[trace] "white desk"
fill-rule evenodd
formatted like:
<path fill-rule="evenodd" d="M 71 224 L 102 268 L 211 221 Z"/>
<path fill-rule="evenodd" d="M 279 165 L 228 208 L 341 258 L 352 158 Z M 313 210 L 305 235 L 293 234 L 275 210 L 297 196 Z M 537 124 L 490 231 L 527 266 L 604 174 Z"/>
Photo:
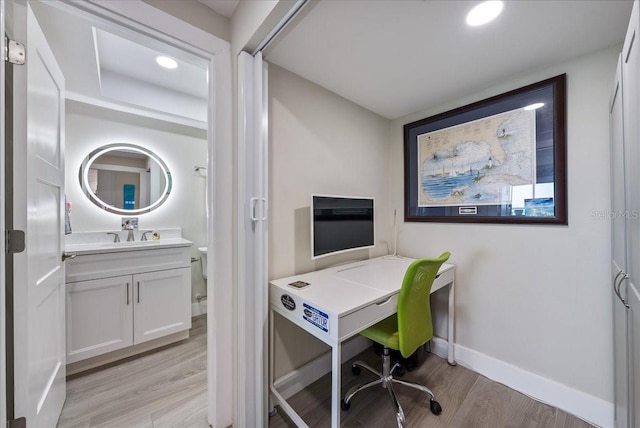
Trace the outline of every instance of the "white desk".
<path fill-rule="evenodd" d="M 382 320 L 396 312 L 399 292 L 406 269 L 415 259 L 401 258 L 382 257 L 348 264 L 308 273 L 271 281 L 269 288 L 269 341 L 270 345 L 269 382 L 273 402 L 281 407 L 298 426 L 307 427 L 303 420 L 288 404 L 274 386 L 274 313 L 276 312 L 330 346 L 332 350 L 332 428 L 339 428 L 340 422 L 341 378 L 341 343 L 368 327 Z M 455 266 L 451 264 L 443 264 L 432 286 L 432 293 L 449 285 L 448 346 L 448 363 L 455 364 L 453 343 L 454 339 L 454 290 Z M 297 288 L 289 285 L 297 281 L 303 281 L 309 283 L 305 288 Z"/>

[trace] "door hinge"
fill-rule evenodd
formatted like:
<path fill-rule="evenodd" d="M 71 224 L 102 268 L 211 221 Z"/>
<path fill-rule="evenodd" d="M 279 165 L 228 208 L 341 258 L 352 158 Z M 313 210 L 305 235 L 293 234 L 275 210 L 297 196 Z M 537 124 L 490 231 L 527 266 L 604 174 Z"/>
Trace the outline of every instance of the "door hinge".
<path fill-rule="evenodd" d="M 6 253 L 11 254 L 23 252 L 25 249 L 25 232 L 21 230 L 5 230 L 5 243 Z"/>
<path fill-rule="evenodd" d="M 21 418 L 12 419 L 8 421 L 8 428 L 25 428 L 27 427 L 26 418 L 24 417 L 19 417 Z"/>
<path fill-rule="evenodd" d="M 5 45 L 4 60 L 12 64 L 19 65 L 24 65 L 26 56 L 25 50 L 25 46 L 21 43 L 10 39 L 5 35 Z"/>

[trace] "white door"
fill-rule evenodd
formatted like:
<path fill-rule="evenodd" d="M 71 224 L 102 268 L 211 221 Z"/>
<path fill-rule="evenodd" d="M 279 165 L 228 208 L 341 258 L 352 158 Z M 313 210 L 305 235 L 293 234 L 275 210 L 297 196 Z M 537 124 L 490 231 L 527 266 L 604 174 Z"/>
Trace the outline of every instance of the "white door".
<path fill-rule="evenodd" d="M 627 292 L 627 300 L 629 307 L 628 311 L 629 319 L 629 342 L 630 350 L 629 357 L 631 378 L 628 381 L 631 400 L 629 404 L 629 409 L 630 419 L 627 426 L 632 427 L 636 427 L 640 426 L 640 291 L 630 283 Z"/>
<path fill-rule="evenodd" d="M 613 311 L 614 359 L 614 388 L 615 416 L 616 426 L 623 427 L 628 426 L 628 378 L 627 325 L 627 309 L 618 295 L 618 285 L 622 284 L 623 276 L 627 269 L 626 252 L 626 220 L 624 216 L 617 216 L 612 219 L 612 261 L 611 280 Z M 624 213 L 626 209 L 625 204 L 625 176 L 622 102 L 623 95 L 621 63 L 619 59 L 610 105 L 611 159 L 611 207 L 613 213 Z"/>
<path fill-rule="evenodd" d="M 238 128 L 238 211 L 239 215 L 238 258 L 238 325 L 237 336 L 238 340 L 237 397 L 236 426 L 268 427 L 267 398 L 267 367 L 268 353 L 266 336 L 268 324 L 267 308 L 268 296 L 268 262 L 267 258 L 268 232 L 268 122 L 267 99 L 267 69 L 260 52 L 254 57 L 242 51 L 238 58 L 239 123 Z M 252 356 L 247 359 L 239 356 Z"/>
<path fill-rule="evenodd" d="M 14 256 L 14 337 L 15 417 L 26 417 L 29 427 L 55 427 L 65 399 L 65 303 L 64 266 L 61 258 L 64 244 L 64 79 L 31 9 L 27 2 L 14 0 L 12 14 L 13 32 L 10 36 L 26 45 L 26 65 L 14 67 L 13 96 L 13 180 L 14 228 L 26 232 L 26 250 Z"/>
<path fill-rule="evenodd" d="M 623 108 L 623 132 L 624 144 L 626 195 L 625 199 L 626 219 L 627 251 L 627 270 L 628 278 L 621 286 L 620 294 L 624 300 L 629 301 L 640 287 L 640 221 L 635 217 L 640 211 L 640 190 L 637 185 L 640 181 L 640 169 L 637 165 L 640 161 L 640 124 L 637 117 L 640 112 L 640 51 L 639 43 L 640 17 L 639 3 L 635 1 L 633 7 L 630 22 L 623 47 L 622 56 Z M 627 327 L 629 332 L 627 336 L 629 355 L 629 386 L 627 424 L 618 426 L 636 427 L 640 420 L 640 414 L 633 413 L 640 402 L 640 395 L 635 394 L 634 378 L 640 376 L 639 372 L 632 372 L 640 364 L 636 360 L 640 357 L 636 349 L 640 344 L 637 328 L 640 324 L 640 314 L 637 307 L 628 309 Z M 636 387 L 640 390 L 640 384 Z"/>

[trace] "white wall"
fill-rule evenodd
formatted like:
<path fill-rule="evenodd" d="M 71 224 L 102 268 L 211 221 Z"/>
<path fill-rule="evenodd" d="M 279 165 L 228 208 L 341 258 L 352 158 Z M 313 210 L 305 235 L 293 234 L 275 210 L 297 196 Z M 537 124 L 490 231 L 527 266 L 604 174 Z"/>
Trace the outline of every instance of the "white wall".
<path fill-rule="evenodd" d="M 497 86 L 441 106 L 393 121 L 389 154 L 390 207 L 403 208 L 403 124 L 563 73 L 567 73 L 568 226 L 484 225 L 480 224 L 404 223 L 400 230 L 400 248 L 403 255 L 416 257 L 448 250 L 452 253 L 451 261 L 457 265 L 456 284 L 456 344 L 608 402 L 613 402 L 610 269 L 610 223 L 594 214 L 609 209 L 610 192 L 608 103 L 619 47 L 599 52 L 512 79 Z"/>
<path fill-rule="evenodd" d="M 72 203 L 71 221 L 73 232 L 120 231 L 121 215 L 106 212 L 93 204 L 83 194 L 79 184 L 78 173 L 82 160 L 97 147 L 108 144 L 119 143 L 135 144 L 151 150 L 163 159 L 172 174 L 173 184 L 170 196 L 161 207 L 149 213 L 139 215 L 139 230 L 180 227 L 184 238 L 194 242 L 191 248 L 192 256 L 200 258 L 197 247 L 207 245 L 205 204 L 206 178 L 194 171 L 194 165 L 206 166 L 207 152 L 206 131 L 141 117 L 67 100 L 66 105 L 66 163 L 65 180 L 67 201 Z M 199 263 L 192 263 L 192 302 L 196 293 L 206 294 Z"/>
<path fill-rule="evenodd" d="M 172 0 L 143 0 L 143 1 L 160 10 L 176 17 L 198 28 L 216 36 L 226 41 L 230 41 L 230 20 L 214 11 L 214 10 L 195 0 L 182 0 L 178 1 Z"/>
<path fill-rule="evenodd" d="M 386 209 L 387 149 L 389 138 L 389 121 L 271 63 L 269 69 L 269 142 L 270 146 L 269 177 L 270 210 L 269 215 L 269 278 L 272 279 L 310 271 L 348 260 L 361 259 L 387 253 L 387 245 L 380 242 L 386 240 L 390 230 L 389 217 Z M 351 254 L 332 256 L 313 261 L 310 254 L 310 199 L 311 193 L 372 196 L 376 198 L 375 206 L 377 245 L 374 249 L 358 251 Z M 283 320 L 276 323 L 276 378 L 309 361 L 328 348 L 320 342 Z"/>

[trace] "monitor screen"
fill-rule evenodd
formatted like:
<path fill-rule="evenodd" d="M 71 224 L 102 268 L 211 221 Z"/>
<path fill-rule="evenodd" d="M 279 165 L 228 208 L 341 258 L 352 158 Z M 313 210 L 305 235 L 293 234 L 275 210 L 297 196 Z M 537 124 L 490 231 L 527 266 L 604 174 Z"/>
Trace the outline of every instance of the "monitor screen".
<path fill-rule="evenodd" d="M 348 251 L 373 247 L 375 242 L 374 233 L 374 199 L 369 197 L 348 197 L 317 195 L 312 195 L 311 210 L 311 250 L 313 259 L 334 254 Z"/>

